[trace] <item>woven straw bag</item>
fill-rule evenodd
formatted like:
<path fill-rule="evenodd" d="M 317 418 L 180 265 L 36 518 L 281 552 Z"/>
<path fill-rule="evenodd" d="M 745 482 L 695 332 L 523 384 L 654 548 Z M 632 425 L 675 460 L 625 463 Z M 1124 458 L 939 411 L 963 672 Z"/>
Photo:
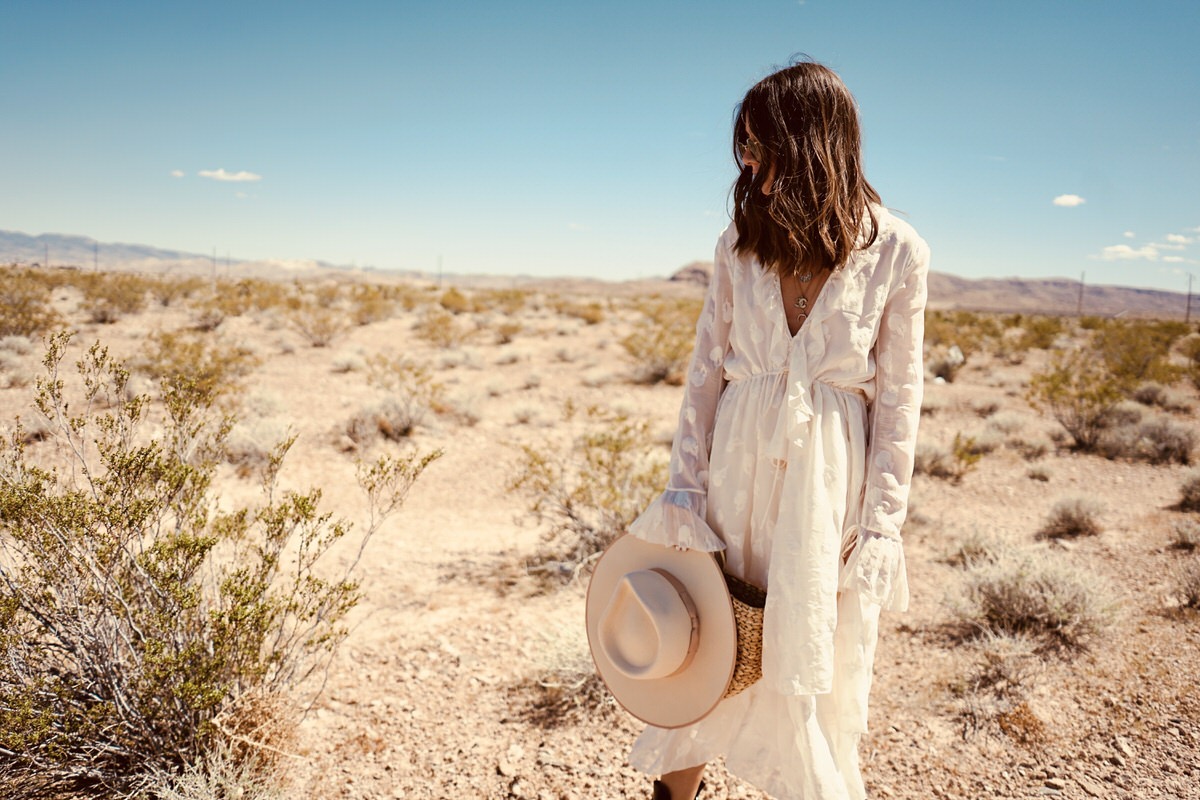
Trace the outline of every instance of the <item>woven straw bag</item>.
<path fill-rule="evenodd" d="M 766 599 L 765 590 L 725 573 L 725 579 L 732 602 L 737 631 L 737 653 L 734 672 L 724 698 L 735 696 L 759 680 L 762 674 L 762 642 L 763 616 Z"/>

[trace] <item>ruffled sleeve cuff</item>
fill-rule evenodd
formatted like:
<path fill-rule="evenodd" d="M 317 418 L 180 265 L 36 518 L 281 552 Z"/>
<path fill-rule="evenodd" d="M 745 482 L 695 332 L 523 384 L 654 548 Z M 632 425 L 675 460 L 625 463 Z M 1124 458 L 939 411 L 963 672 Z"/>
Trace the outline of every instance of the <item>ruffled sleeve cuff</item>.
<path fill-rule="evenodd" d="M 880 605 L 883 610 L 894 611 L 906 611 L 909 603 L 909 592 L 903 546 L 901 541 L 873 531 L 862 530 L 847 560 L 840 570 L 839 591 L 853 590 L 859 592 L 864 599 Z"/>
<path fill-rule="evenodd" d="M 629 526 L 629 533 L 647 542 L 708 552 L 723 550 L 725 546 L 722 540 L 706 523 L 706 496 L 701 492 L 668 489 L 648 506 Z"/>

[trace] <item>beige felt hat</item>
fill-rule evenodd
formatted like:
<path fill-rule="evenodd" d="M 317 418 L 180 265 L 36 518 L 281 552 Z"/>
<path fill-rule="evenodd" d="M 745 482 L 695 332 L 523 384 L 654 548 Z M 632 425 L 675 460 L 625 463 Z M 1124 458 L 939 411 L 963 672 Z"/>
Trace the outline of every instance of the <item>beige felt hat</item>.
<path fill-rule="evenodd" d="M 733 674 L 737 650 L 737 634 L 732 603 L 720 566 L 711 552 L 681 551 L 626 535 L 616 540 L 598 561 L 589 584 L 586 606 L 586 621 L 589 644 L 599 674 L 618 702 L 634 716 L 657 727 L 676 728 L 692 724 L 707 715 L 724 696 Z"/>

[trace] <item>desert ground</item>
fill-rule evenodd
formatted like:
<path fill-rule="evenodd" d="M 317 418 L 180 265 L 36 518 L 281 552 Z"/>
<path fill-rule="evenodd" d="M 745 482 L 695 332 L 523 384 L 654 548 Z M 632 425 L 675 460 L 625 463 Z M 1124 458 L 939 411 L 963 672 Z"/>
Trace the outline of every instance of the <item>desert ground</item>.
<path fill-rule="evenodd" d="M 215 312 L 216 299 L 238 291 L 232 281 L 213 289 L 202 280 L 164 305 L 149 292 L 144 305 L 97 322 L 85 291 L 65 280 L 51 295 L 60 323 L 73 330 L 72 355 L 98 340 L 134 364 L 158 332 L 180 332 L 216 347 L 240 348 L 254 358 L 230 395 L 238 421 L 229 437 L 237 455 L 219 469 L 216 488 L 223 504 L 255 502 L 254 465 L 271 443 L 291 431 L 297 438 L 280 472 L 283 486 L 322 488 L 322 509 L 364 527 L 368 508 L 355 479 L 355 462 L 385 453 L 442 451 L 415 483 L 404 504 L 372 537 L 357 568 L 363 597 L 351 614 L 351 630 L 330 664 L 297 692 L 303 698 L 324 687 L 283 748 L 285 796 L 309 798 L 527 798 L 539 800 L 649 797 L 649 780 L 624 763 L 639 727 L 591 681 L 581 617 L 587 577 L 547 554 L 559 515 L 551 502 L 538 517 L 528 480 L 530 452 L 542 456 L 563 492 L 575 489 L 596 436 L 618 429 L 638 438 L 616 448 L 642 466 L 665 463 L 682 392 L 675 367 L 632 354 L 626 342 L 664 331 L 669 342 L 687 341 L 703 288 L 669 283 L 453 289 L 426 281 L 391 281 L 369 314 L 356 315 L 352 287 L 373 283 L 328 277 L 280 287 L 306 303 L 269 302 Z M 922 452 L 904 537 L 913 604 L 906 614 L 886 614 L 881 625 L 869 733 L 861 744 L 865 778 L 872 798 L 1200 798 L 1200 611 L 1190 605 L 1184 585 L 1200 560 L 1199 515 L 1178 505 L 1200 447 L 1153 463 L 1134 451 L 1082 452 L 1069 446 L 1058 421 L 1028 401 L 1031 378 L 1089 334 L 1078 319 L 1066 318 L 1045 346 L 1017 345 L 1031 318 L 1001 320 L 1001 336 L 960 343 L 967 359 L 944 382 L 931 375 L 970 320 L 947 317 L 928 341 L 929 371 L 920 432 Z M 1014 563 L 1053 566 L 1081 594 L 1090 626 L 1020 634 L 972 626 L 969 587 L 980 573 Z M 31 398 L 45 346 L 33 336 L 0 342 L 0 420 L 35 424 Z M 1197 386 L 1181 372 L 1168 387 L 1122 404 L 1128 425 L 1162 420 L 1177 438 L 1200 437 Z M 1057 503 L 1083 497 L 1094 530 L 1045 533 Z M 703 798 L 765 798 L 714 763 Z M 380 358 L 405 360 L 408 383 L 380 379 Z M 394 420 L 397 392 L 413 394 L 411 428 Z M 599 503 L 645 502 L 644 482 Z M 155 395 L 153 378 L 135 368 L 134 388 Z M 349 543 L 332 556 L 348 562 L 355 551 Z"/>

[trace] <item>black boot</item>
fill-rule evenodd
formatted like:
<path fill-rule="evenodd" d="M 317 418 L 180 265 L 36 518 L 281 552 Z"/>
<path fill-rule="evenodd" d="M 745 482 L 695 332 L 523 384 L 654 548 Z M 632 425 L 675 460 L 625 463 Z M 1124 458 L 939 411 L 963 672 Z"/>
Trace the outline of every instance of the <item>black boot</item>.
<path fill-rule="evenodd" d="M 652 800 L 672 800 L 669 789 L 659 780 L 655 780 L 653 786 L 653 793 Z M 695 797 L 699 798 L 700 793 L 703 791 L 705 784 L 701 780 Z"/>

